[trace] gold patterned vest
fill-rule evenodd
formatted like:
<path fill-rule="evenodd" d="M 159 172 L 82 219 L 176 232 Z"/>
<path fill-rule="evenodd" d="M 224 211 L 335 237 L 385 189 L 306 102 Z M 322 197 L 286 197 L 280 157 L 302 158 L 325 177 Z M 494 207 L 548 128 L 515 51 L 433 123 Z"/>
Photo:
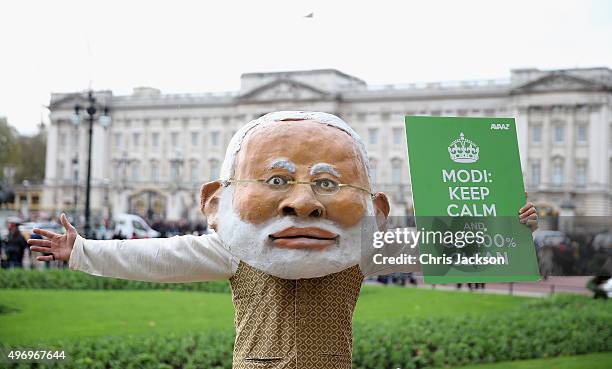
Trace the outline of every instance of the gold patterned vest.
<path fill-rule="evenodd" d="M 271 276 L 240 261 L 239 268 L 230 280 L 235 310 L 236 336 L 233 359 L 233 369 L 273 368 L 278 369 L 351 369 L 352 349 L 352 316 L 364 277 L 357 265 L 336 273 L 318 278 L 291 280 Z"/>

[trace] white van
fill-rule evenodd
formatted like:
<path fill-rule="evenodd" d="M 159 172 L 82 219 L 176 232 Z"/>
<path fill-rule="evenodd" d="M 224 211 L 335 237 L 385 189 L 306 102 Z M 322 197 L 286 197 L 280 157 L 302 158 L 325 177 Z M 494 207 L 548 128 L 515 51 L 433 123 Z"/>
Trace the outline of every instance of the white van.
<path fill-rule="evenodd" d="M 114 229 L 114 234 L 121 234 L 125 239 L 138 238 L 155 238 L 160 236 L 160 233 L 151 228 L 144 219 L 137 215 L 131 214 L 119 214 L 114 217 L 115 228 Z"/>

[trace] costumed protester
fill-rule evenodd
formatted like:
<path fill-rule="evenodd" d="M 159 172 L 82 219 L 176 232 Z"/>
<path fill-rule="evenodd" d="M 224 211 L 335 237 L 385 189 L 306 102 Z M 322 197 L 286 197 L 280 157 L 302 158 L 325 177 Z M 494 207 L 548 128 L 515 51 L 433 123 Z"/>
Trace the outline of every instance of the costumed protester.
<path fill-rule="evenodd" d="M 234 307 L 236 335 L 232 368 L 284 368 L 305 369 L 350 368 L 352 349 L 352 315 L 365 274 L 361 265 L 361 235 L 384 229 L 389 210 L 388 198 L 382 193 L 373 193 L 367 155 L 362 140 L 344 121 L 334 115 L 312 112 L 274 112 L 244 125 L 232 138 L 223 163 L 220 180 L 205 184 L 201 190 L 201 208 L 213 233 L 201 236 L 190 235 L 161 239 L 95 241 L 82 239 L 62 214 L 61 220 L 68 231 L 63 235 L 36 229 L 49 240 L 32 241 L 34 251 L 54 253 L 49 258 L 69 260 L 69 268 L 100 276 L 160 282 L 185 282 L 230 279 Z M 527 204 L 520 215 L 521 221 L 532 225 L 536 220 L 533 205 Z"/>

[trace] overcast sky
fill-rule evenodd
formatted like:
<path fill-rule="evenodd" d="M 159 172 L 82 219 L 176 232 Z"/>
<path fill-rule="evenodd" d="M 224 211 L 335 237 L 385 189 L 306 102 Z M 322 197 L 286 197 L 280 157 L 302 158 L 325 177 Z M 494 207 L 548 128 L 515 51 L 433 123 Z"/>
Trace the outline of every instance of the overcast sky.
<path fill-rule="evenodd" d="M 34 133 L 39 119 L 47 120 L 50 93 L 86 90 L 90 84 L 95 89 L 111 89 L 116 94 L 130 94 L 134 86 L 151 86 L 170 93 L 238 90 L 240 73 L 247 72 L 298 70 L 318 68 L 335 68 L 363 79 L 370 84 L 402 83 L 428 81 L 505 78 L 513 68 L 534 67 L 545 69 L 600 66 L 612 67 L 612 1 L 467 1 L 291 1 L 58 1 L 15 1 L 0 1 L 0 116 L 4 116 L 23 133 Z M 314 18 L 303 18 L 313 11 Z"/>

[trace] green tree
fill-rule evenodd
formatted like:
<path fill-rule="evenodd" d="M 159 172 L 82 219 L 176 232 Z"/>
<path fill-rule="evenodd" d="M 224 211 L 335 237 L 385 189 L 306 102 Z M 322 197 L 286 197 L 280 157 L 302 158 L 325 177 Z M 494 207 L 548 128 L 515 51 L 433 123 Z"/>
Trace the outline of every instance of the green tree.
<path fill-rule="evenodd" d="M 14 184 L 20 184 L 24 179 L 34 183 L 42 182 L 44 178 L 46 151 L 46 131 L 44 125 L 41 124 L 37 133 L 29 136 L 25 135 L 20 135 L 16 129 L 8 123 L 6 118 L 0 117 L 0 182 L 10 181 Z M 4 178 L 8 172 L 4 168 L 12 168 L 13 178 Z"/>
<path fill-rule="evenodd" d="M 7 118 L 0 117 L 0 180 L 4 180 L 5 168 L 10 167 L 16 168 L 20 160 L 21 153 L 19 141 L 19 134 L 15 128 L 8 124 Z"/>
<path fill-rule="evenodd" d="M 25 136 L 23 135 L 19 137 L 20 154 L 15 177 L 16 182 L 20 183 L 24 180 L 28 180 L 33 183 L 39 183 L 44 180 L 45 170 L 46 146 L 46 128 L 41 124 L 37 133 L 31 136 Z"/>

